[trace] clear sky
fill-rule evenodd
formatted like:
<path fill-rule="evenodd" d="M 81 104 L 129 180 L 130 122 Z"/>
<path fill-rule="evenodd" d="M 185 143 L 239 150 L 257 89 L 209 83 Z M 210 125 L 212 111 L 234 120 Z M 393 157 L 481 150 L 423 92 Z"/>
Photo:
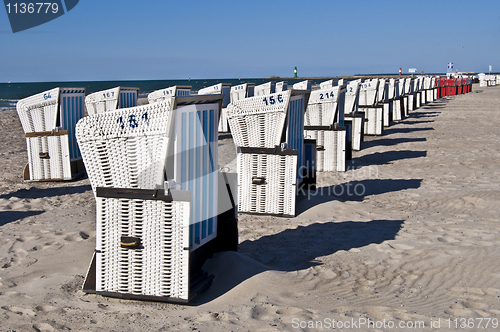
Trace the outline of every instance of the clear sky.
<path fill-rule="evenodd" d="M 10 26 L 5 8 L 0 8 L 0 82 L 108 80 L 137 80 L 158 79 L 264 77 L 275 75 L 283 77 L 293 76 L 293 67 L 298 66 L 298 76 L 333 76 L 378 73 L 397 73 L 400 66 L 405 74 L 410 67 L 427 72 L 446 72 L 448 62 L 454 62 L 454 70 L 487 72 L 490 64 L 494 71 L 500 71 L 500 1 L 440 0 L 391 1 L 387 0 L 356 1 L 272 0 L 233 1 L 211 0 L 196 1 L 164 0 L 81 0 L 75 8 L 57 19 L 34 28 L 13 34 Z"/>

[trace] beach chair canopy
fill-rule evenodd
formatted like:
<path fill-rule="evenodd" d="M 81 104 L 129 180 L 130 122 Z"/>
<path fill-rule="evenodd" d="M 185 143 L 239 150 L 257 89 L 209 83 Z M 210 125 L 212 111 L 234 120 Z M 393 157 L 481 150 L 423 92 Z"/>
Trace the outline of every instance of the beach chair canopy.
<path fill-rule="evenodd" d="M 358 107 L 358 101 L 360 84 L 360 80 L 356 80 L 348 83 L 346 87 L 344 113 L 345 114 L 357 113 Z"/>
<path fill-rule="evenodd" d="M 288 83 L 287 81 L 283 81 L 281 82 L 277 82 L 275 86 L 275 91 L 276 93 L 286 91 L 288 90 Z"/>
<path fill-rule="evenodd" d="M 304 126 L 333 126 L 335 123 L 344 122 L 339 120 L 339 102 L 345 100 L 345 86 L 337 86 L 333 87 L 322 89 L 312 91 L 309 100 L 304 117 Z"/>
<path fill-rule="evenodd" d="M 333 87 L 334 85 L 333 79 L 329 80 L 328 80 L 320 83 L 320 89 L 324 89 Z"/>
<path fill-rule="evenodd" d="M 311 84 L 312 83 L 311 80 L 305 80 L 294 84 L 293 87 L 294 90 L 311 90 L 312 87 Z"/>
<path fill-rule="evenodd" d="M 232 101 L 230 100 L 231 84 L 229 83 L 220 83 L 207 87 L 203 88 L 198 91 L 198 95 L 220 94 L 224 96 L 222 107 L 227 107 L 227 105 Z"/>
<path fill-rule="evenodd" d="M 100 91 L 90 94 L 85 98 L 85 102 L 88 114 L 91 115 L 105 112 L 122 108 L 133 107 L 137 105 L 139 88 L 122 87 L 116 87 L 111 89 Z"/>
<path fill-rule="evenodd" d="M 187 96 L 191 94 L 192 87 L 190 86 L 177 86 L 177 85 L 171 87 L 154 91 L 148 94 L 148 101 L 150 104 L 156 102 L 157 102 L 176 96 Z"/>
<path fill-rule="evenodd" d="M 365 106 L 366 105 L 370 106 L 375 105 L 377 100 L 376 98 L 378 90 L 378 86 L 379 82 L 378 78 L 373 78 L 375 79 L 366 80 L 360 85 L 359 98 L 358 104 L 361 105 Z"/>
<path fill-rule="evenodd" d="M 276 92 L 276 83 L 274 82 L 268 82 L 263 84 L 255 86 L 254 91 L 254 96 L 268 95 Z"/>
<path fill-rule="evenodd" d="M 230 92 L 230 102 L 234 102 L 234 101 L 254 96 L 254 92 L 255 84 L 253 83 L 243 83 L 245 84 L 235 85 L 237 86 L 232 86 Z"/>

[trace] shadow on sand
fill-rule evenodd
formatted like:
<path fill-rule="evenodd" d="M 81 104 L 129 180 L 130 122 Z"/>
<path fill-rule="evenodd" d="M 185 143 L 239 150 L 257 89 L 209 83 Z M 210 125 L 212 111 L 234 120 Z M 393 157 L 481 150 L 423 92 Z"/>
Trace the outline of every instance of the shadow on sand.
<path fill-rule="evenodd" d="M 92 190 L 90 185 L 79 185 L 81 186 L 61 187 L 57 187 L 41 189 L 41 188 L 32 187 L 29 189 L 21 189 L 15 192 L 6 194 L 0 195 L 0 198 L 4 198 L 17 197 L 23 199 L 34 199 L 48 197 L 52 197 L 70 194 L 80 194 Z"/>
<path fill-rule="evenodd" d="M 0 226 L 2 226 L 15 221 L 28 217 L 41 214 L 45 212 L 43 211 L 0 211 Z"/>

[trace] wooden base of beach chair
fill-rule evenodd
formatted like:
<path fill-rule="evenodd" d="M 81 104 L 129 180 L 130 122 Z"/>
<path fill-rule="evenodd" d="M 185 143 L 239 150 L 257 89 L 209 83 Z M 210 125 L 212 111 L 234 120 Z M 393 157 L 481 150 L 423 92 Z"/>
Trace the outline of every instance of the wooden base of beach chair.
<path fill-rule="evenodd" d="M 414 109 L 414 96 L 415 95 L 411 94 L 409 95 L 408 96 L 408 103 L 406 112 L 406 116 L 408 116 L 410 111 L 413 111 Z"/>

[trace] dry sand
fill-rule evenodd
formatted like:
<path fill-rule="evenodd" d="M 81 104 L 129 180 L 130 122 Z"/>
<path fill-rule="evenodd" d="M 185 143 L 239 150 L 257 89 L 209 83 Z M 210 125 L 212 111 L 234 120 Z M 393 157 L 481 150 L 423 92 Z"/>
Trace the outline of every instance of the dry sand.
<path fill-rule="evenodd" d="M 500 319 L 500 254 L 497 246 L 500 241 L 500 153 L 499 149 L 500 87 L 480 88 L 475 84 L 473 93 L 443 98 L 412 112 L 409 117 L 387 129 L 382 137 L 367 137 L 362 151 L 355 153 L 348 172 L 319 174 L 318 181 L 323 190 L 310 199 L 304 198 L 298 204 L 299 215 L 295 218 L 241 215 L 239 221 L 240 251 L 221 253 L 206 263 L 206 269 L 215 276 L 213 285 L 189 306 L 122 300 L 86 294 L 80 290 L 95 245 L 95 203 L 87 178 L 67 183 L 23 183 L 21 176 L 27 158 L 25 139 L 16 111 L 0 112 L 1 179 L 0 192 L 0 331 L 60 331 L 288 331 L 310 322 L 322 321 L 323 328 L 303 330 L 326 330 L 331 319 L 359 322 L 368 319 L 396 325 L 422 321 L 426 327 L 417 330 L 431 330 L 430 322 L 440 322 L 440 331 L 455 330 L 455 319 L 472 318 L 473 330 L 480 330 L 488 322 L 479 318 Z M 221 136 L 220 159 L 228 163 L 234 159 L 234 148 L 229 137 Z M 388 328 L 368 328 L 364 325 L 346 329 L 353 331 L 392 330 Z"/>

